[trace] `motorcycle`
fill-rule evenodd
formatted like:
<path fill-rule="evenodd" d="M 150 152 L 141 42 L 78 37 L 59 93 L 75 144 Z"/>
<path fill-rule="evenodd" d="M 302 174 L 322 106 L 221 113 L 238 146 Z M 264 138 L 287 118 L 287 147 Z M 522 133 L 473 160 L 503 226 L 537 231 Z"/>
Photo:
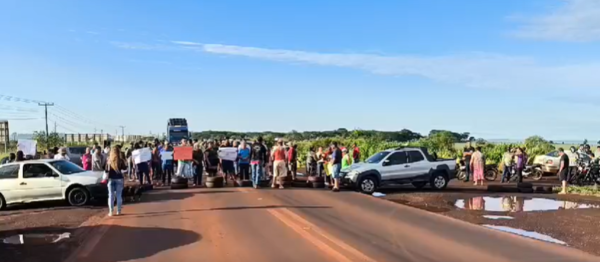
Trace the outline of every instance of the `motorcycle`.
<path fill-rule="evenodd" d="M 485 166 L 484 175 L 484 179 L 487 181 L 495 181 L 498 175 L 498 169 L 496 165 L 490 164 Z M 463 160 L 461 160 L 458 165 L 457 168 L 458 172 L 457 173 L 457 179 L 463 181 L 467 180 L 466 179 L 466 168 L 465 164 Z"/>
<path fill-rule="evenodd" d="M 587 161 L 578 161 L 577 166 L 577 170 L 573 173 L 576 173 L 569 178 L 569 183 L 574 184 L 580 186 L 595 185 L 600 184 L 600 166 L 597 160 L 593 162 Z"/>
<path fill-rule="evenodd" d="M 532 178 L 532 179 L 537 181 L 542 179 L 544 173 L 542 169 L 541 165 L 529 165 L 531 166 L 527 166 L 523 169 L 522 174 L 523 178 Z M 510 181 L 515 181 L 519 178 L 518 177 L 516 173 L 516 168 L 513 166 L 510 171 L 511 177 Z"/>

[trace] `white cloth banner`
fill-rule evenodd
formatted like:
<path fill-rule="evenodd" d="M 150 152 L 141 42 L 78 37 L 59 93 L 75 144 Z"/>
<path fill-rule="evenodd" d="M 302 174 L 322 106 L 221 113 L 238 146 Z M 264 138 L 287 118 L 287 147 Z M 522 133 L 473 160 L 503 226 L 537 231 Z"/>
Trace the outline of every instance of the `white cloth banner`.
<path fill-rule="evenodd" d="M 227 160 L 234 161 L 237 159 L 238 153 L 238 149 L 234 147 L 222 147 L 224 148 L 219 148 L 218 153 L 219 158 L 223 160 Z"/>
<path fill-rule="evenodd" d="M 135 150 L 132 152 L 132 156 L 134 160 L 134 163 L 137 164 L 150 161 L 151 159 L 151 152 L 149 148 L 142 148 L 140 149 Z"/>
<path fill-rule="evenodd" d="M 161 152 L 161 159 L 164 160 L 173 160 L 173 151 L 164 151 L 166 152 Z"/>
<path fill-rule="evenodd" d="M 37 151 L 37 141 L 33 140 L 25 139 L 18 139 L 18 143 L 17 146 L 18 150 L 23 152 L 24 155 L 28 155 L 35 156 Z"/>

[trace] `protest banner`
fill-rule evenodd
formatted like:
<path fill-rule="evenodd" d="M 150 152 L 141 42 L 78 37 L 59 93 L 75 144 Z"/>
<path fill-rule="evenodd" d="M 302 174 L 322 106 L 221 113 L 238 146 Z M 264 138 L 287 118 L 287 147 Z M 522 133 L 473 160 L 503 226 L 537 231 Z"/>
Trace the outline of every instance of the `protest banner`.
<path fill-rule="evenodd" d="M 238 153 L 238 149 L 234 147 L 221 147 L 223 148 L 219 148 L 218 153 L 220 159 L 225 160 L 235 161 L 237 159 Z"/>
<path fill-rule="evenodd" d="M 177 161 L 181 160 L 186 161 L 192 160 L 193 158 L 193 147 L 185 146 L 178 146 L 180 147 L 175 147 L 173 153 L 173 159 Z"/>
<path fill-rule="evenodd" d="M 22 151 L 24 155 L 26 155 L 35 156 L 37 151 L 37 142 L 36 140 L 24 139 L 18 139 L 17 148 L 17 150 Z"/>
<path fill-rule="evenodd" d="M 149 148 L 142 148 L 140 149 L 135 150 L 132 152 L 132 156 L 134 160 L 134 163 L 137 164 L 150 161 L 151 159 L 151 152 Z"/>

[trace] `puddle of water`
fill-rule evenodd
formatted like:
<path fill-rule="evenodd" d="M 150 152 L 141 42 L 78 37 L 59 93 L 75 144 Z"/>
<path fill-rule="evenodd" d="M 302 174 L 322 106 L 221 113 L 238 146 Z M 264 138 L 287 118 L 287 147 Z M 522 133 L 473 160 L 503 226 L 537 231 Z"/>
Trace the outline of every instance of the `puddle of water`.
<path fill-rule="evenodd" d="M 372 195 L 372 196 L 377 197 L 384 197 L 387 195 L 379 192 L 374 192 Z"/>
<path fill-rule="evenodd" d="M 494 212 L 518 212 L 541 211 L 548 211 L 564 209 L 579 209 L 600 208 L 600 205 L 596 205 L 582 204 L 574 202 L 540 198 L 527 198 L 514 196 L 500 197 L 480 197 L 482 196 L 465 199 L 460 199 L 455 202 L 456 208 L 471 210 L 478 210 Z"/>
<path fill-rule="evenodd" d="M 543 241 L 557 244 L 562 245 L 567 245 L 566 243 L 557 239 L 551 237 L 547 235 L 541 234 L 536 232 L 519 229 L 503 226 L 487 225 L 483 225 L 483 226 L 488 228 L 505 232 L 515 234 L 521 236 L 530 238 Z"/>
<path fill-rule="evenodd" d="M 509 216 L 503 216 L 487 215 L 482 216 L 487 219 L 496 220 L 510 220 L 514 219 L 513 217 Z"/>
<path fill-rule="evenodd" d="M 62 240 L 70 238 L 71 233 L 67 232 L 62 234 L 20 234 L 5 238 L 1 242 L 5 244 L 20 245 L 36 245 L 57 243 Z"/>

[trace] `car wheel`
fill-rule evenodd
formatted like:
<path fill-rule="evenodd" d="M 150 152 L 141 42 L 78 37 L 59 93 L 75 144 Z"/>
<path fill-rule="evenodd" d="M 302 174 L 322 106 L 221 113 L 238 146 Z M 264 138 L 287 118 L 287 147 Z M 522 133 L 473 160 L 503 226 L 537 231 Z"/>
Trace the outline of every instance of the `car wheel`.
<path fill-rule="evenodd" d="M 444 173 L 440 172 L 434 172 L 431 177 L 430 180 L 430 184 L 433 189 L 437 190 L 441 190 L 446 188 L 448 184 L 449 181 L 447 176 Z"/>
<path fill-rule="evenodd" d="M 72 206 L 81 206 L 85 205 L 89 202 L 90 198 L 89 193 L 87 190 L 82 187 L 75 187 L 68 192 L 67 197 L 68 203 Z"/>
<path fill-rule="evenodd" d="M 358 189 L 361 193 L 370 194 L 374 193 L 377 187 L 377 181 L 375 177 L 373 176 L 366 176 L 359 179 L 358 184 L 357 182 Z"/>
<path fill-rule="evenodd" d="M 463 181 L 466 179 L 466 172 L 462 170 L 458 172 L 457 177 L 458 180 Z"/>
<path fill-rule="evenodd" d="M 543 171 L 539 168 L 534 168 L 532 176 L 532 180 L 533 179 L 537 181 L 541 180 L 543 176 Z"/>
<path fill-rule="evenodd" d="M 421 181 L 419 182 L 412 182 L 412 184 L 415 188 L 420 189 L 424 188 L 427 184 L 427 182 Z"/>
<path fill-rule="evenodd" d="M 0 193 L 0 210 L 2 210 L 6 209 L 6 207 L 7 205 L 5 200 L 3 196 Z"/>
<path fill-rule="evenodd" d="M 495 181 L 497 177 L 498 173 L 498 171 L 493 169 L 488 169 L 490 170 L 486 170 L 485 173 L 484 177 L 486 181 Z"/>

